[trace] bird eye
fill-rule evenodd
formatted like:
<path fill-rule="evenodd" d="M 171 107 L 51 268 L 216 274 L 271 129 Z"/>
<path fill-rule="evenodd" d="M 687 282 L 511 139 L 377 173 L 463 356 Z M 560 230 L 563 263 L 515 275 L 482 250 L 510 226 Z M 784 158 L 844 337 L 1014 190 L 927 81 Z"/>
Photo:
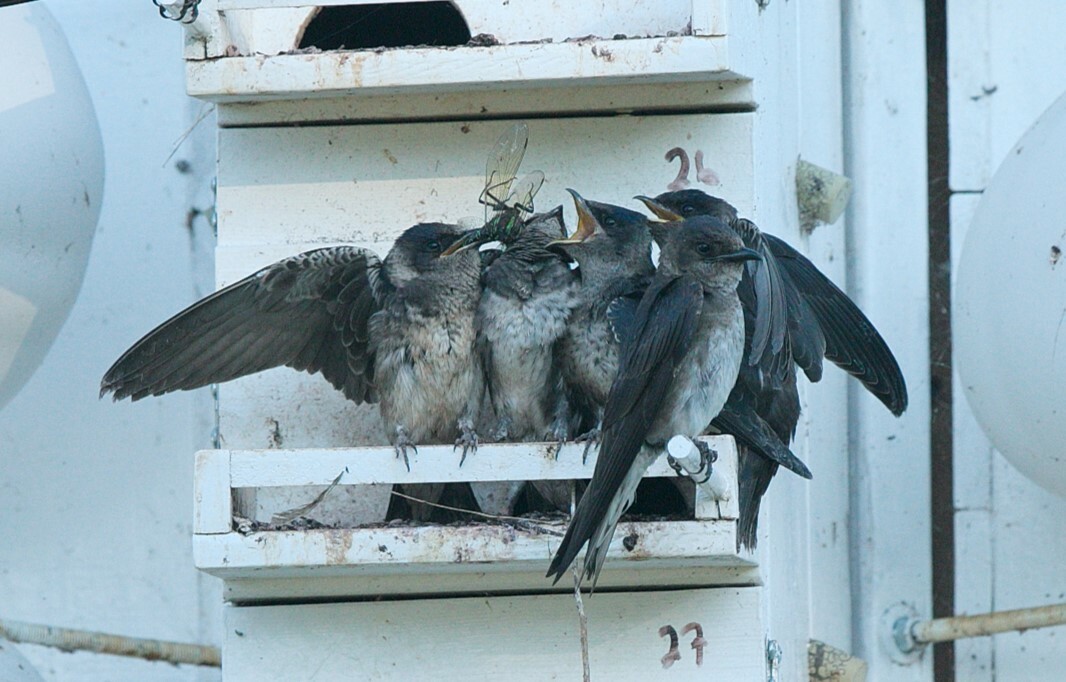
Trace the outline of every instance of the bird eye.
<path fill-rule="evenodd" d="M 695 207 L 690 204 L 686 204 L 682 206 L 681 211 L 683 215 L 691 215 L 695 213 Z"/>
<path fill-rule="evenodd" d="M 707 243 L 700 243 L 696 245 L 696 251 L 702 255 L 706 255 L 709 254 L 711 250 L 711 246 Z"/>
<path fill-rule="evenodd" d="M 615 227 L 617 224 L 617 220 L 612 217 L 608 217 L 603 220 L 603 225 L 606 227 Z"/>
<path fill-rule="evenodd" d="M 427 243 L 427 248 L 434 251 L 440 251 L 441 247 L 440 242 L 436 240 L 433 240 Z"/>

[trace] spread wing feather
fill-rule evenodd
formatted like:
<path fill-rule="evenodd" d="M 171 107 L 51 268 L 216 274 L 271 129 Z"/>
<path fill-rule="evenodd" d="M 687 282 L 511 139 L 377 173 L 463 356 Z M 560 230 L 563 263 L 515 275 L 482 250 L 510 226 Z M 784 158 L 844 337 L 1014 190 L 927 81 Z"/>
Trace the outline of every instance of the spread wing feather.
<path fill-rule="evenodd" d="M 320 373 L 349 398 L 358 402 L 373 400 L 373 356 L 368 327 L 369 317 L 380 308 L 388 283 L 379 275 L 380 261 L 371 251 L 354 247 L 332 247 L 311 251 L 279 261 L 205 298 L 158 326 L 126 351 L 106 373 L 101 383 L 101 395 L 112 391 L 115 399 L 138 398 L 222 382 L 278 366 L 288 366 L 311 373 Z"/>

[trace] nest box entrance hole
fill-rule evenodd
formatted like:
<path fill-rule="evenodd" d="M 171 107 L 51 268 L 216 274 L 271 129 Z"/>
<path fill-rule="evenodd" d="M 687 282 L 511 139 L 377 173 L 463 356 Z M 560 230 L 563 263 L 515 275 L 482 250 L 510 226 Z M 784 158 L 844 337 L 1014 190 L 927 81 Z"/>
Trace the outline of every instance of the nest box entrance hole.
<path fill-rule="evenodd" d="M 451 1 L 420 1 L 333 6 L 322 7 L 306 26 L 298 48 L 316 48 L 322 50 L 391 48 L 411 46 L 461 46 L 470 41 L 471 35 L 465 20 L 459 10 Z"/>

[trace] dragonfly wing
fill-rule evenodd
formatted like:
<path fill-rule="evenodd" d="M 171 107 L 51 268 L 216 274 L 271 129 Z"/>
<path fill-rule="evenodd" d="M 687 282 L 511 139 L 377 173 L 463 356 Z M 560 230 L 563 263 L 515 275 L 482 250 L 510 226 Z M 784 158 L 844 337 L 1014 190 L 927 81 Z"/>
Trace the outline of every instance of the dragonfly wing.
<path fill-rule="evenodd" d="M 506 198 L 524 156 L 528 140 L 528 126 L 524 123 L 515 123 L 497 141 L 488 158 L 486 166 L 486 182 L 479 201 L 491 209 L 499 208 Z"/>
<path fill-rule="evenodd" d="M 520 178 L 514 185 L 505 202 L 506 207 L 514 207 L 526 213 L 533 213 L 533 198 L 544 183 L 545 177 L 542 171 L 534 171 Z"/>

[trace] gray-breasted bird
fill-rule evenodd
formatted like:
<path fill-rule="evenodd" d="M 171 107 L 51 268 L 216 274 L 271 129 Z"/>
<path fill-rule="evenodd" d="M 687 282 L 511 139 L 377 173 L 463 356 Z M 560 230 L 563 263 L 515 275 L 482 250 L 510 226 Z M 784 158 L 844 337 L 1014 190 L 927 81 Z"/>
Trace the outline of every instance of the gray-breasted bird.
<path fill-rule="evenodd" d="M 482 277 L 483 291 L 476 317 L 477 337 L 476 346 L 484 368 L 488 393 L 495 418 L 493 437 L 501 441 L 565 440 L 568 436 L 568 409 L 556 356 L 557 342 L 566 329 L 571 312 L 577 303 L 578 277 L 563 253 L 548 248 L 548 243 L 566 236 L 561 205 L 552 211 L 532 216 L 505 236 L 500 254 L 486 264 Z M 510 514 L 524 482 L 500 482 L 500 484 L 474 483 L 472 488 L 482 510 L 491 513 Z M 533 484 L 551 502 L 569 506 L 569 486 L 545 481 Z M 498 235 L 478 227 L 476 240 L 461 239 L 464 248 L 471 248 Z"/>
<path fill-rule="evenodd" d="M 494 437 L 500 440 L 564 440 L 567 436 L 567 405 L 563 394 L 560 372 L 555 359 L 556 343 L 564 333 L 572 311 L 578 302 L 579 277 L 560 252 L 548 248 L 549 243 L 566 237 L 560 206 L 550 212 L 533 216 L 527 220 L 516 237 L 505 244 L 503 252 L 486 267 L 483 276 L 483 291 L 477 314 L 477 345 L 485 371 L 490 399 L 496 418 Z"/>
<path fill-rule="evenodd" d="M 101 396 L 112 391 L 115 399 L 144 397 L 226 381 L 281 365 L 323 376 L 355 403 L 378 402 L 388 439 L 407 463 L 409 450 L 419 443 L 450 442 L 458 433 L 464 456 L 477 445 L 473 425 L 482 399 L 484 382 L 480 359 L 475 350 L 475 314 L 480 297 L 480 260 L 476 250 L 447 259 L 439 256 L 461 233 L 453 224 L 418 224 L 402 232 L 383 262 L 369 250 L 348 246 L 322 248 L 281 260 L 201 300 L 155 328 L 123 354 L 102 378 Z M 432 502 L 442 488 L 405 487 L 409 494 Z M 428 509 L 422 505 L 411 506 L 415 518 L 428 518 Z"/>
<path fill-rule="evenodd" d="M 629 299 L 635 304 L 656 273 L 651 258 L 652 237 L 647 218 L 641 213 L 617 206 L 586 200 L 573 190 L 568 190 L 573 195 L 579 223 L 572 237 L 555 242 L 556 248 L 562 249 L 577 262 L 580 279 L 579 301 L 571 316 L 566 332 L 559 340 L 559 363 L 570 403 L 576 417 L 574 433 L 591 432 L 583 436 L 590 442 L 595 441 L 609 391 L 617 373 L 620 351 L 620 340 L 609 313 L 616 299 Z"/>
<path fill-rule="evenodd" d="M 859 308 L 807 259 L 779 238 L 758 230 L 751 222 L 738 218 L 736 209 L 724 200 L 693 189 L 663 193 L 654 198 L 639 197 L 661 220 L 676 221 L 699 215 L 714 216 L 731 224 L 748 246 L 760 251 L 774 280 L 761 283 L 747 272 L 738 289 L 745 315 L 747 361 L 741 367 L 738 380 L 722 412 L 711 425 L 716 430 L 736 436 L 739 444 L 739 496 L 738 545 L 755 548 L 759 503 L 779 465 L 770 453 L 792 442 L 800 412 L 795 369 L 798 365 L 813 383 L 821 378 L 823 356 L 860 380 L 894 415 L 901 415 L 907 404 L 907 390 L 900 368 L 884 340 Z M 670 227 L 654 228 L 668 233 Z"/>
<path fill-rule="evenodd" d="M 628 506 L 645 471 L 674 435 L 698 436 L 719 412 L 735 382 L 743 356 L 744 342 L 743 314 L 736 290 L 745 261 L 760 258 L 758 253 L 743 246 L 743 242 L 727 224 L 708 216 L 688 219 L 664 237 L 658 270 L 636 309 L 623 350 L 617 375 L 611 387 L 604 411 L 600 452 L 593 475 L 547 572 L 558 581 L 587 542 L 582 576 L 597 579 L 619 518 Z"/>

